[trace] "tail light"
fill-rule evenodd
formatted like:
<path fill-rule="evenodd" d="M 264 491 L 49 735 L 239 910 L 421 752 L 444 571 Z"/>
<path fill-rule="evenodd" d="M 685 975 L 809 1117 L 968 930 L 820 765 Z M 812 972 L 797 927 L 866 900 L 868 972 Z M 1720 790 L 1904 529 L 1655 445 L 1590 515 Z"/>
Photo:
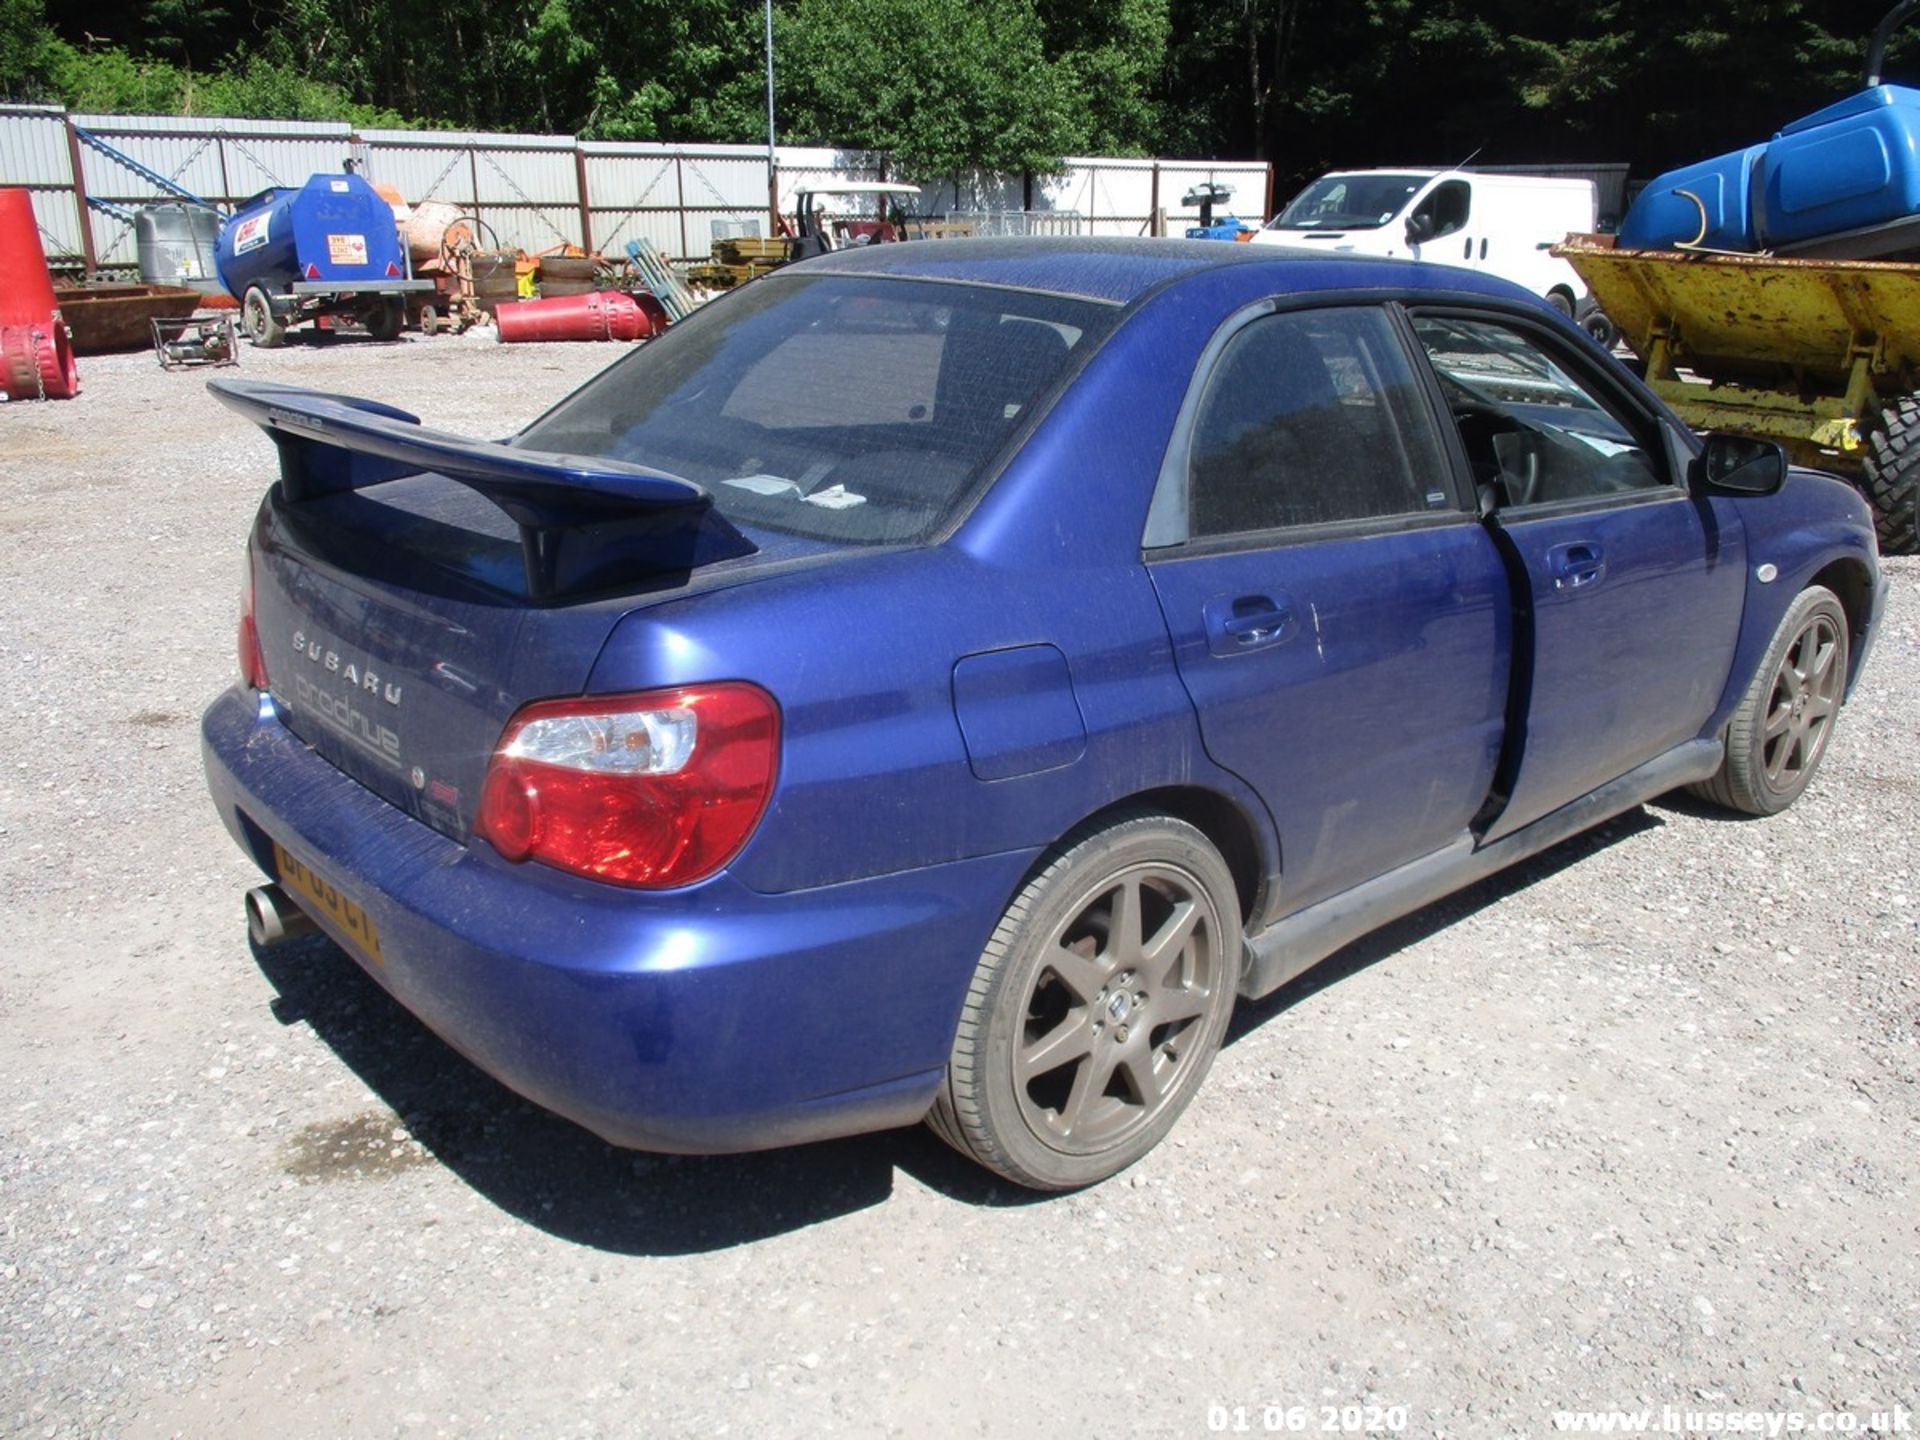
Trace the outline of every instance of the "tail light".
<path fill-rule="evenodd" d="M 237 644 L 240 673 L 246 684 L 256 690 L 266 689 L 267 683 L 266 669 L 255 616 L 255 586 L 253 553 L 250 546 L 243 559 L 243 582 Z"/>
<path fill-rule="evenodd" d="M 640 888 L 664 888 L 691 883 L 715 872 L 739 851 L 766 810 L 777 770 L 780 714 L 771 696 L 751 683 L 729 682 L 624 695 L 538 702 L 522 709 L 508 724 L 485 777 L 475 829 L 511 862 L 531 859 L 592 878 Z"/>

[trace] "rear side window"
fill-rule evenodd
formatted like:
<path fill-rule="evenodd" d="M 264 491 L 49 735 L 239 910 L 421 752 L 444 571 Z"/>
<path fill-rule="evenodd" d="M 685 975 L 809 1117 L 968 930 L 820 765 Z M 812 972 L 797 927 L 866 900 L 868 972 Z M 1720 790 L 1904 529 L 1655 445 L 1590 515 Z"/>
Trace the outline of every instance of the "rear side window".
<path fill-rule="evenodd" d="M 1248 323 L 1224 348 L 1208 380 L 1196 416 L 1189 459 L 1188 526 L 1194 538 L 1395 516 L 1453 508 L 1445 460 L 1425 411 L 1412 368 L 1385 312 L 1371 306 L 1267 315 Z"/>
<path fill-rule="evenodd" d="M 759 282 L 691 317 L 602 375 L 525 432 L 520 442 L 537 448 L 612 457 L 667 471 L 707 487 L 719 512 L 743 526 L 847 545 L 895 544 L 922 541 L 946 525 L 1020 428 L 1040 410 L 1071 363 L 1111 328 L 1117 308 L 1028 292 L 868 277 L 786 277 Z"/>

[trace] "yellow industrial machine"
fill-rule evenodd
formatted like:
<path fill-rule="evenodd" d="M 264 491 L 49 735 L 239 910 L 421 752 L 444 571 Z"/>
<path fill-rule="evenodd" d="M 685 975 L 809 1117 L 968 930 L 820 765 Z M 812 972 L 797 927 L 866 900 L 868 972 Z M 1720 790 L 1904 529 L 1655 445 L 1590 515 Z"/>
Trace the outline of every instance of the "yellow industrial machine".
<path fill-rule="evenodd" d="M 1553 251 L 1571 264 L 1642 361 L 1649 384 L 1691 427 L 1741 432 L 1780 441 L 1795 462 L 1843 474 L 1860 485 L 1874 507 L 1883 553 L 1914 551 L 1920 496 L 1920 265 L 1907 261 L 1810 259 L 1698 250 L 1633 250 L 1616 248 L 1610 235 L 1574 236 Z"/>

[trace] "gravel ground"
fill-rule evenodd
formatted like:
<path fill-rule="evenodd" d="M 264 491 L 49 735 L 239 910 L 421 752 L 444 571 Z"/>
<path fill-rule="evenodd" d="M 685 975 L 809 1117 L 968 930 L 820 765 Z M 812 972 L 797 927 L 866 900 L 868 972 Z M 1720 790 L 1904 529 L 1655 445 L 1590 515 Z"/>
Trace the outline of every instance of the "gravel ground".
<path fill-rule="evenodd" d="M 916 1130 L 753 1157 L 678 1160 L 619 1152 L 514 1098 L 435 1041 L 323 941 L 252 954 L 239 897 L 255 877 L 215 821 L 199 776 L 197 712 L 230 678 L 242 537 L 273 462 L 267 442 L 182 375 L 137 356 L 86 360 L 77 401 L 0 407 L 0 712 L 11 725 L 0 787 L 0 900 L 10 938 L 0 988 L 0 1431 L 29 1436 L 908 1435 L 1200 1435 L 1298 1404 L 1317 1433 L 1327 1405 L 1408 1406 L 1408 1434 L 1543 1434 L 1560 1408 L 1920 1409 L 1920 940 L 1913 840 L 1920 831 L 1920 562 L 1893 561 L 1893 610 L 1814 791 L 1783 817 L 1742 824 L 1681 803 L 1654 804 L 1375 936 L 1248 1012 L 1176 1137 L 1132 1173 L 1081 1195 L 1038 1200 L 995 1183 Z M 500 347 L 488 333 L 383 346 L 349 340 L 244 355 L 242 374 L 378 396 L 476 434 L 513 429 L 614 356 L 607 346 Z"/>

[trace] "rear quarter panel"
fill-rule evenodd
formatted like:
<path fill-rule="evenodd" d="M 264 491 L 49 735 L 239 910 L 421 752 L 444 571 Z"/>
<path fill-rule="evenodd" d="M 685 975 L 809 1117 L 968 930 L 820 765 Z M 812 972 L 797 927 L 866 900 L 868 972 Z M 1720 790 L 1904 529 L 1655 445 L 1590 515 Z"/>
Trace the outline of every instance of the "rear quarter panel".
<path fill-rule="evenodd" d="M 749 679 L 769 689 L 782 706 L 782 765 L 774 804 L 731 871 L 753 889 L 780 893 L 1052 842 L 1088 814 L 1142 789 L 1210 774 L 1148 581 L 1139 565 L 1081 572 L 1073 577 L 992 568 L 948 548 L 885 555 L 640 612 L 621 623 L 595 670 L 591 689 L 609 691 L 730 677 Z M 1029 772 L 983 781 L 971 763 L 954 706 L 954 670 L 962 657 L 1040 643 L 1064 653 L 1087 741 L 1070 759 Z"/>

